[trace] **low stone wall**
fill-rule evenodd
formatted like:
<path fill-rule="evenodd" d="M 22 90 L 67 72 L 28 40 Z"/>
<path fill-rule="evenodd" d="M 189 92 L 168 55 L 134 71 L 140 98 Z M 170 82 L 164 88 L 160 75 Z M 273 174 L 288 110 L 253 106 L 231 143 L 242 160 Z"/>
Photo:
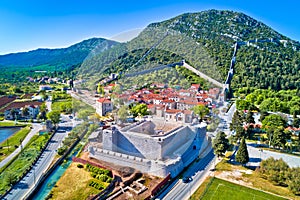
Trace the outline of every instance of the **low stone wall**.
<path fill-rule="evenodd" d="M 123 143 L 118 147 L 122 147 L 126 144 L 132 148 L 125 151 L 114 147 L 113 150 L 104 149 L 93 146 L 89 146 L 89 157 L 123 166 L 132 167 L 144 173 L 146 173 L 161 177 L 165 177 L 170 173 L 171 177 L 176 177 L 182 170 L 196 159 L 197 159 L 202 152 L 207 146 L 208 142 L 206 136 L 206 131 L 205 127 L 182 127 L 168 135 L 159 142 L 164 144 L 164 152 L 158 152 L 161 150 L 154 145 L 148 145 L 152 142 L 154 144 L 160 144 L 153 137 L 146 138 L 141 144 L 141 138 L 125 135 L 129 138 L 120 139 L 120 137 L 115 136 L 115 139 L 118 138 L 118 142 Z M 162 153 L 166 156 L 163 160 L 157 159 L 157 153 Z M 155 155 L 144 158 L 141 156 L 147 155 L 151 153 Z M 118 134 L 117 130 L 114 134 Z M 144 151 L 142 155 L 140 151 Z M 139 155 L 134 153 L 139 152 Z M 178 147 L 176 149 L 172 146 Z"/>
<path fill-rule="evenodd" d="M 104 161 L 113 163 L 117 165 L 131 167 L 136 169 L 142 172 L 143 173 L 147 173 L 155 176 L 164 177 L 171 173 L 172 177 L 176 176 L 183 170 L 184 166 L 180 157 L 176 159 L 166 161 L 166 162 L 150 160 L 128 155 L 115 152 L 101 149 L 89 146 L 89 157 Z"/>

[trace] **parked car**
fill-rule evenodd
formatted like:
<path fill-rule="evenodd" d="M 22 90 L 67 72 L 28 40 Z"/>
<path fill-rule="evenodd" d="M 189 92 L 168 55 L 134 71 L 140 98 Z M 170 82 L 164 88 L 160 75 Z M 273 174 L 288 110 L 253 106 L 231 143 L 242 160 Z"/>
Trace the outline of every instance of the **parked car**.
<path fill-rule="evenodd" d="M 185 177 L 182 179 L 183 183 L 188 183 L 193 180 L 192 179 L 191 177 L 190 177 Z"/>

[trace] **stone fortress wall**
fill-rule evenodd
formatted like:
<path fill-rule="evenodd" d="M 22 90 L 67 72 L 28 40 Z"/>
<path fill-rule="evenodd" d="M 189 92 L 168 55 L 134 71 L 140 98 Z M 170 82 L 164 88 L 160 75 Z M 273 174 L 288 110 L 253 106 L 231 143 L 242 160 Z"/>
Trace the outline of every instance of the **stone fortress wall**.
<path fill-rule="evenodd" d="M 172 177 L 176 176 L 188 165 L 199 156 L 199 155 L 208 144 L 206 136 L 206 125 L 197 126 L 190 125 L 180 126 L 162 135 L 158 135 L 153 132 L 153 135 L 149 134 L 133 132 L 133 131 L 142 130 L 136 127 L 143 123 L 139 123 L 134 126 L 128 127 L 124 129 L 113 128 L 112 130 L 105 130 L 103 133 L 103 148 L 98 148 L 94 146 L 89 146 L 89 156 L 93 158 L 113 163 L 118 165 L 131 167 L 141 171 L 141 172 L 163 177 L 164 177 L 170 172 Z"/>

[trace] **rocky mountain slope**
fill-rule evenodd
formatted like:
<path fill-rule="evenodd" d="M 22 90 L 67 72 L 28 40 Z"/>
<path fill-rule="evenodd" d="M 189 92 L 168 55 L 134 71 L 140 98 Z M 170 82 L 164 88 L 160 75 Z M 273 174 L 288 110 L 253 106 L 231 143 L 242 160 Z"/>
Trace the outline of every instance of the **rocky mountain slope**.
<path fill-rule="evenodd" d="M 79 71 L 85 77 L 95 76 L 100 77 L 112 72 L 119 72 L 126 73 L 143 69 L 147 66 L 155 66 L 165 64 L 169 64 L 174 61 L 173 57 L 183 58 L 194 67 L 219 81 L 225 81 L 234 49 L 234 43 L 239 42 L 245 44 L 240 46 L 236 56 L 235 75 L 232 82 L 233 88 L 246 87 L 272 88 L 276 90 L 283 89 L 287 89 L 300 88 L 300 65 L 299 42 L 294 41 L 279 33 L 263 23 L 256 20 L 245 14 L 231 11 L 213 10 L 209 10 L 197 13 L 187 13 L 165 21 L 151 24 L 133 40 L 127 43 L 118 45 L 84 62 Z M 127 62 L 126 68 L 121 62 L 126 56 Z M 255 42 L 267 39 L 271 42 Z M 118 63 L 117 69 L 113 63 Z M 128 67 L 128 62 L 132 63 Z M 164 59 L 159 58 L 163 55 Z M 139 58 L 144 58 L 140 61 L 139 62 Z M 248 40 L 252 42 L 247 44 Z M 141 51 L 144 52 L 141 56 Z"/>

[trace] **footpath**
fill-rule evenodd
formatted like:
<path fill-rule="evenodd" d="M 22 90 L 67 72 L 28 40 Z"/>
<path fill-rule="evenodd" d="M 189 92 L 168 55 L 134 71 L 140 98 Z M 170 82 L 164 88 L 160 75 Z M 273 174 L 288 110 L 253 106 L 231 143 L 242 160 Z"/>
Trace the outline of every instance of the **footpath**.
<path fill-rule="evenodd" d="M 21 152 L 23 146 L 24 148 L 26 145 L 34 135 L 38 133 L 38 131 L 42 129 L 42 125 L 41 124 L 37 124 L 33 123 L 32 126 L 33 127 L 22 142 L 20 146 L 13 152 L 3 160 L 0 163 L 0 168 L 1 168 L 7 164 L 9 162 L 16 156 Z"/>

